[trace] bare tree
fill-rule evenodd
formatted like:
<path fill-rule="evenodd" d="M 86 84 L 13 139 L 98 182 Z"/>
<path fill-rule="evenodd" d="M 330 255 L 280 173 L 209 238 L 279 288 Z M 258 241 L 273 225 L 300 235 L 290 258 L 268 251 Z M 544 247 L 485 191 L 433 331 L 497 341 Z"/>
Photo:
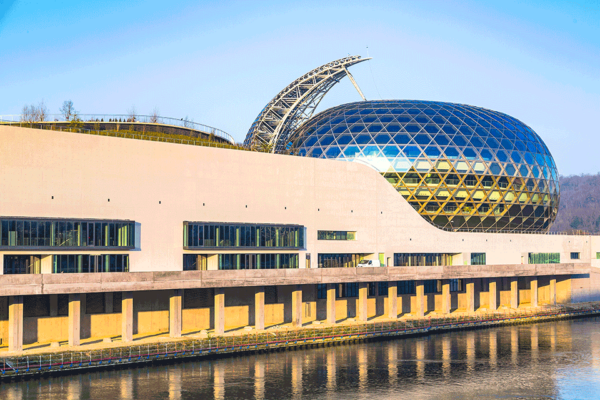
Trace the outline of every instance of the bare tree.
<path fill-rule="evenodd" d="M 136 122 L 137 118 L 137 114 L 136 111 L 135 106 L 133 106 L 127 111 L 128 121 L 129 122 Z"/>
<path fill-rule="evenodd" d="M 66 122 L 70 120 L 72 116 L 77 114 L 77 112 L 74 108 L 73 103 L 71 100 L 66 100 L 68 101 L 64 101 L 62 106 L 59 111 L 62 113 L 65 118 Z"/>
<path fill-rule="evenodd" d="M 158 123 L 159 115 L 159 111 L 157 107 L 155 107 L 152 111 L 150 115 L 150 122 L 153 123 Z"/>
<path fill-rule="evenodd" d="M 35 107 L 34 105 L 25 105 L 22 110 L 21 113 L 21 121 L 30 123 L 34 122 L 36 118 L 35 117 L 36 112 Z"/>
<path fill-rule="evenodd" d="M 42 99 L 38 105 L 37 109 L 36 110 L 36 120 L 41 122 L 45 121 L 48 116 L 48 110 L 43 99 Z"/>
<path fill-rule="evenodd" d="M 192 128 L 193 126 L 193 119 L 189 119 L 187 115 L 183 120 L 183 123 L 184 127 L 188 128 Z"/>

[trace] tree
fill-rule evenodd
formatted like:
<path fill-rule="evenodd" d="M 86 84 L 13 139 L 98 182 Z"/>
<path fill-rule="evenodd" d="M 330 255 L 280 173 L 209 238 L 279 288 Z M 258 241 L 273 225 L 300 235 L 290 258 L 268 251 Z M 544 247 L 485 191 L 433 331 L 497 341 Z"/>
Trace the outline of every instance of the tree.
<path fill-rule="evenodd" d="M 153 123 L 158 123 L 159 115 L 159 111 L 157 107 L 155 107 L 151 113 L 150 116 L 150 122 Z"/>
<path fill-rule="evenodd" d="M 137 118 L 137 114 L 136 111 L 135 106 L 131 106 L 131 107 L 127 112 L 128 119 L 127 122 L 136 122 Z"/>
<path fill-rule="evenodd" d="M 36 120 L 41 122 L 45 121 L 48 116 L 48 110 L 43 99 L 42 99 L 38 105 L 36 109 Z"/>
<path fill-rule="evenodd" d="M 35 121 L 35 106 L 31 105 L 30 106 L 26 105 L 22 108 L 21 115 L 21 121 L 24 122 L 31 123 Z"/>
<path fill-rule="evenodd" d="M 78 128 L 82 128 L 84 124 L 82 120 L 80 119 L 78 114 L 76 113 L 78 112 L 74 112 L 74 113 L 71 117 L 70 124 L 69 122 L 70 127 L 80 129 Z"/>
<path fill-rule="evenodd" d="M 575 229 L 579 229 L 579 227 L 583 224 L 583 220 L 579 217 L 577 216 L 571 221 L 570 226 L 571 228 Z"/>
<path fill-rule="evenodd" d="M 68 101 L 64 101 L 62 106 L 59 110 L 64 117 L 66 121 L 70 120 L 72 116 L 77 114 L 77 112 L 74 108 L 73 103 L 71 100 L 66 100 Z"/>
<path fill-rule="evenodd" d="M 189 119 L 187 115 L 183 120 L 183 123 L 184 127 L 189 128 L 193 128 L 193 119 Z"/>

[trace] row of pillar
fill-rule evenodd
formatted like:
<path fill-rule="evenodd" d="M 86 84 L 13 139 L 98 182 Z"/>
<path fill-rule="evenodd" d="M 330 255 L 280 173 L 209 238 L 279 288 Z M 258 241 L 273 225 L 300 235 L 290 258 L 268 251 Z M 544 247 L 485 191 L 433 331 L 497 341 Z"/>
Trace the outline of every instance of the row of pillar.
<path fill-rule="evenodd" d="M 23 351 L 23 296 L 10 296 L 9 301 L 9 351 Z M 81 335 L 81 294 L 70 294 L 68 308 L 68 340 L 69 346 L 79 346 Z M 169 332 L 171 337 L 181 337 L 182 328 L 183 289 L 176 289 L 171 294 L 169 308 Z M 133 296 L 131 292 L 122 292 L 122 342 L 133 342 Z M 225 330 L 225 297 L 223 288 L 216 288 L 214 292 L 214 328 L 215 334 L 223 334 Z M 263 285 L 255 288 L 255 330 L 265 330 L 265 289 Z M 302 285 L 297 285 L 292 292 L 292 326 L 297 327 L 302 327 Z M 327 284 L 327 291 L 326 307 L 327 323 L 336 324 L 336 284 Z M 359 295 L 357 307 L 357 320 L 362 321 L 367 321 L 368 283 L 359 283 Z M 388 287 L 388 317 L 392 319 L 398 318 L 398 294 L 397 285 L 390 283 Z M 425 312 L 425 297 L 423 281 L 417 281 L 416 288 L 416 316 L 423 317 Z M 442 313 L 450 313 L 451 304 L 450 289 L 450 280 L 444 280 L 442 284 Z M 475 312 L 475 283 L 470 280 L 466 282 L 467 312 Z M 489 283 L 489 308 L 493 310 L 497 309 L 497 282 L 492 279 Z M 512 278 L 511 283 L 511 308 L 517 308 L 519 304 L 517 278 Z M 534 278 L 531 282 L 531 306 L 538 307 L 538 280 Z M 550 304 L 556 304 L 556 279 L 550 279 Z"/>

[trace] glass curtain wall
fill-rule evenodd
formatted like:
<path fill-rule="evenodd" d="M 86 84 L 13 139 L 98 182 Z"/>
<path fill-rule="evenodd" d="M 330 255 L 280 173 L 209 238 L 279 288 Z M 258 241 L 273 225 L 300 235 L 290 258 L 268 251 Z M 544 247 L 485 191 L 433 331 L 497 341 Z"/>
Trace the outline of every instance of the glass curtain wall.
<path fill-rule="evenodd" d="M 12 219 L 0 218 L 0 247 L 31 247 L 35 248 L 42 247 L 111 247 L 134 248 L 134 222 L 120 221 L 102 221 L 80 220 Z"/>
<path fill-rule="evenodd" d="M 352 231 L 318 231 L 318 240 L 356 240 L 356 232 Z"/>
<path fill-rule="evenodd" d="M 362 254 L 318 254 L 318 268 L 341 268 L 356 267 L 363 256 Z"/>
<path fill-rule="evenodd" d="M 53 273 L 87 273 L 110 272 L 129 272 L 129 256 L 125 254 L 95 255 L 53 255 Z"/>
<path fill-rule="evenodd" d="M 41 255 L 4 255 L 4 275 L 15 274 L 41 274 Z"/>
<path fill-rule="evenodd" d="M 440 253 L 394 253 L 394 266 L 452 266 L 452 254 Z"/>
<path fill-rule="evenodd" d="M 299 254 L 219 254 L 219 270 L 255 269 L 286 269 L 299 268 Z"/>
<path fill-rule="evenodd" d="M 253 248 L 304 248 L 304 227 L 296 225 L 262 225 L 240 224 L 200 223 L 184 222 L 184 248 L 210 248 L 214 247 Z"/>
<path fill-rule="evenodd" d="M 486 253 L 471 253 L 471 265 L 486 265 Z"/>
<path fill-rule="evenodd" d="M 543 264 L 560 263 L 560 253 L 529 253 L 529 264 Z"/>

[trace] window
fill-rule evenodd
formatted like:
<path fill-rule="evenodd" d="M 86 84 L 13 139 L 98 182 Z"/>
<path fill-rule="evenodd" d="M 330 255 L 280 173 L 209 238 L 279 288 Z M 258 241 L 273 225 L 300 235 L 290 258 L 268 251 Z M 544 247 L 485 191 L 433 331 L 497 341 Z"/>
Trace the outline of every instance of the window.
<path fill-rule="evenodd" d="M 528 262 L 530 264 L 543 264 L 560 263 L 560 253 L 529 253 Z"/>
<path fill-rule="evenodd" d="M 41 255 L 4 255 L 4 274 L 8 275 L 11 274 L 41 274 Z"/>
<path fill-rule="evenodd" d="M 218 270 L 224 270 L 262 269 L 288 269 L 299 268 L 299 254 L 284 254 L 266 253 L 264 254 L 219 254 L 214 256 L 218 258 Z M 200 255 L 184 254 L 184 270 L 207 269 L 208 261 L 208 256 L 204 255 Z"/>
<path fill-rule="evenodd" d="M 379 282 L 378 285 L 378 295 L 381 296 L 387 296 L 388 294 L 388 282 Z"/>
<path fill-rule="evenodd" d="M 375 283 L 368 283 L 368 296 L 372 297 L 375 296 L 376 296 L 376 288 Z"/>
<path fill-rule="evenodd" d="M 184 222 L 184 229 L 183 233 L 184 241 L 184 248 L 188 249 L 221 247 L 226 248 L 286 248 L 295 249 L 304 248 L 304 227 L 297 225 L 264 225 L 242 224 L 210 223 L 196 222 Z"/>
<path fill-rule="evenodd" d="M 26 220 L 7 218 L 0 218 L 0 248 L 41 248 L 45 247 L 58 248 L 82 248 L 97 247 L 134 248 L 135 234 L 134 236 L 135 223 L 130 221 L 69 220 L 41 219 L 30 219 Z"/>
<path fill-rule="evenodd" d="M 398 290 L 398 294 L 409 294 L 413 295 L 416 293 L 415 288 L 415 281 L 398 281 L 397 284 Z"/>
<path fill-rule="evenodd" d="M 317 298 L 320 299 L 326 299 L 327 297 L 327 284 L 318 284 L 317 287 Z"/>
<path fill-rule="evenodd" d="M 486 265 L 486 253 L 471 253 L 471 265 Z"/>
<path fill-rule="evenodd" d="M 356 231 L 318 231 L 318 240 L 356 240 Z"/>
<path fill-rule="evenodd" d="M 89 273 L 112 272 L 129 272 L 129 255 L 125 254 L 91 255 L 85 255 L 70 254 L 66 255 L 53 255 L 53 273 Z"/>
<path fill-rule="evenodd" d="M 461 279 L 450 279 L 450 292 L 463 292 L 464 290 L 463 280 Z"/>
<path fill-rule="evenodd" d="M 424 283 L 424 293 L 427 294 L 433 293 L 437 293 L 441 292 L 441 281 L 437 280 L 425 280 Z"/>
<path fill-rule="evenodd" d="M 394 253 L 394 266 L 447 266 L 452 265 L 452 254 L 438 253 Z"/>
<path fill-rule="evenodd" d="M 318 254 L 318 268 L 333 268 L 356 267 L 358 263 L 363 256 L 362 254 Z"/>
<path fill-rule="evenodd" d="M 571 252 L 570 254 L 570 258 L 573 260 L 577 260 L 580 259 L 580 253 L 578 252 Z"/>
<path fill-rule="evenodd" d="M 343 283 L 345 284 L 340 284 L 336 285 L 336 297 L 339 298 L 345 298 L 358 297 L 359 295 L 359 284 L 357 283 Z"/>
<path fill-rule="evenodd" d="M 596 252 L 596 259 L 600 259 L 600 252 Z"/>

